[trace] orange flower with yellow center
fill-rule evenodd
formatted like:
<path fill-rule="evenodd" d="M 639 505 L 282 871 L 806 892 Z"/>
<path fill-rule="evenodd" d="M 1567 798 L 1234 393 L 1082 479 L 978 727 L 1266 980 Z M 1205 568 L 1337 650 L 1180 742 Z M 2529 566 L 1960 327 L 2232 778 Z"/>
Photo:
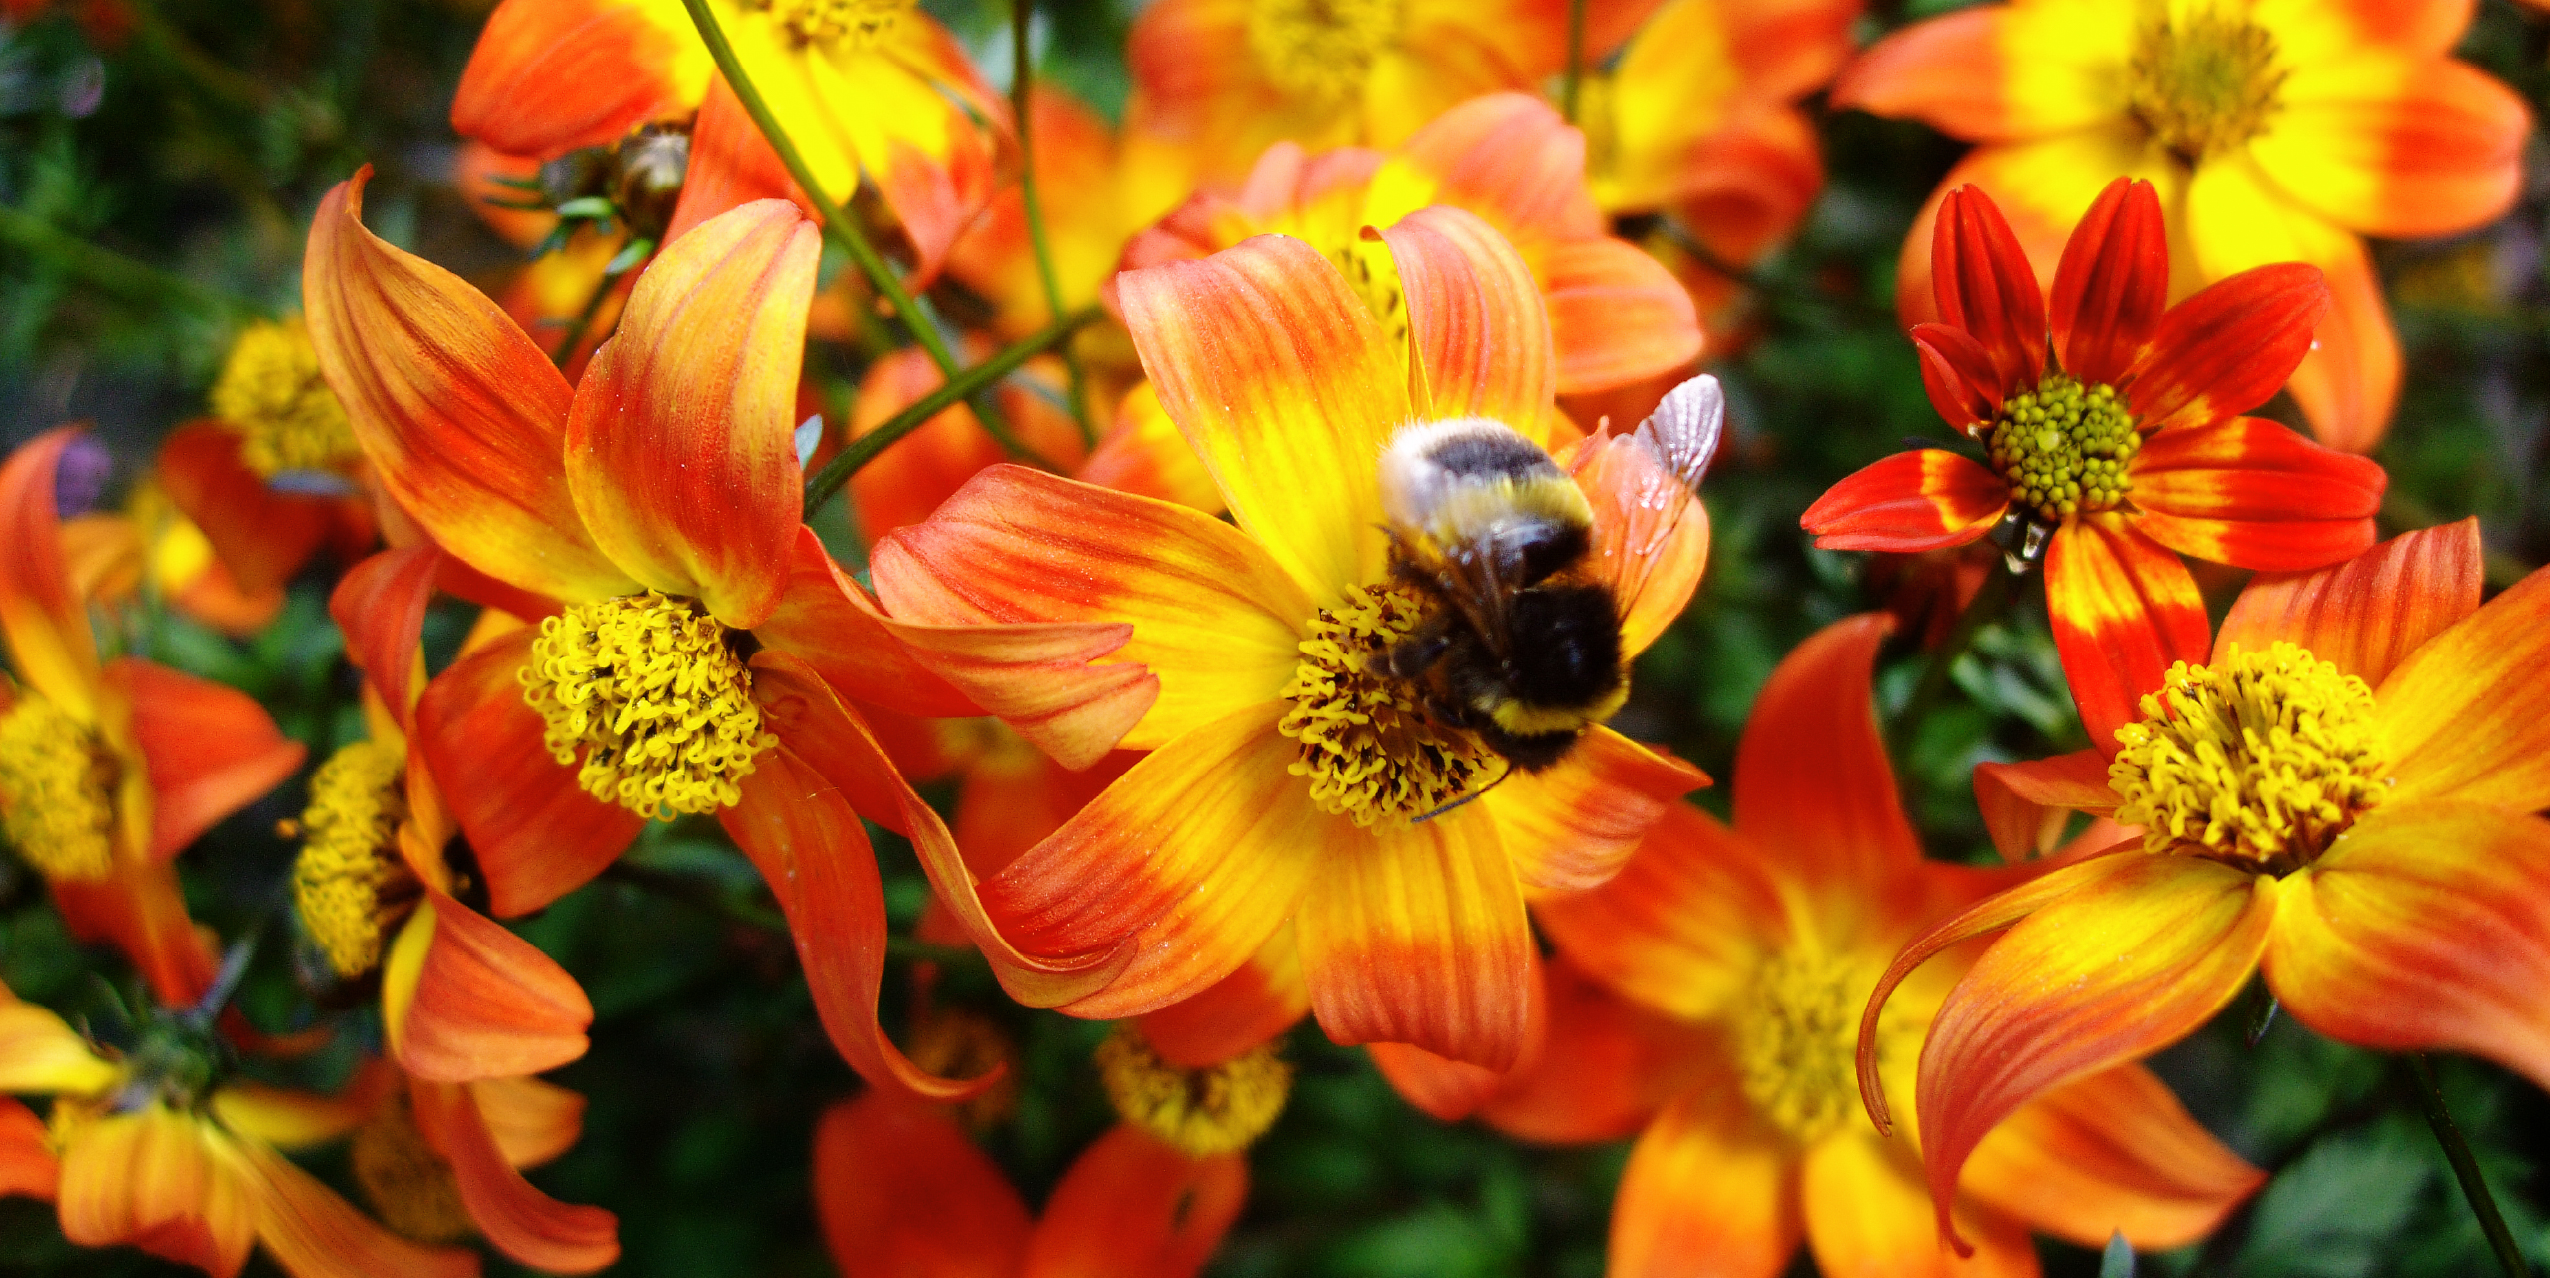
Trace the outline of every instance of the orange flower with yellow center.
<path fill-rule="evenodd" d="M 1083 1017 L 1127 1017 L 1183 1000 L 1231 974 L 1280 932 L 1298 944 L 1311 1009 L 1338 1042 L 1403 1041 L 1501 1068 L 1521 1046 L 1530 943 L 1522 891 L 1599 883 L 1695 773 L 1597 725 L 1547 771 L 1510 770 L 1471 733 L 1424 710 L 1422 690 L 1374 663 L 1426 619 L 1424 599 L 1392 576 L 1378 471 L 1385 444 L 1409 423 L 1481 417 L 1536 435 L 1551 415 L 1555 360 L 1537 289 L 1517 253 L 1474 215 L 1435 206 L 1380 231 L 1375 266 L 1398 275 L 1407 330 L 1395 340 L 1338 267 L 1307 242 L 1270 234 L 1206 258 L 1119 276 L 1122 309 L 1163 405 L 1214 476 L 1238 526 L 1181 507 L 1003 465 L 982 473 L 931 517 L 884 540 L 873 556 L 880 598 L 903 621 L 992 628 L 966 654 L 990 658 L 1001 626 L 1112 620 L 1131 634 L 1077 691 L 1022 663 L 968 691 L 1070 767 L 1086 767 L 1114 746 L 1151 751 L 1053 835 L 983 883 L 983 901 L 1015 945 L 1040 955 L 1118 952 L 1125 964 L 1106 988 L 1064 1006 Z M 1683 607 L 1705 560 L 1706 517 L 1646 431 L 1584 444 L 1572 480 L 1593 511 L 1589 569 L 1616 602 L 1622 651 L 1641 651 Z"/>
<path fill-rule="evenodd" d="M 1946 997 L 1922 1050 L 1915 1098 L 1927 1171 L 1944 1232 L 1961 1169 L 1994 1124 L 2039 1096 L 2178 1042 L 2225 1006 L 2256 973 L 2298 1022 L 2336 1039 L 2378 1049 L 2472 1051 L 2550 1087 L 2550 821 L 2532 815 L 2550 804 L 2550 707 L 2539 672 L 2550 655 L 2550 571 L 2536 572 L 2484 607 L 2477 521 L 2400 536 L 2347 563 L 2305 574 L 2261 575 L 2234 604 L 2205 663 L 2182 662 L 2144 688 L 2143 718 L 2097 752 L 1978 770 L 1977 793 L 2004 847 L 2025 847 L 2046 808 L 2089 810 L 2144 827 L 2139 839 L 1974 905 L 1905 948 L 1870 1002 L 1862 1028 L 1863 1091 L 1882 1124 L 1889 1106 L 1871 1077 L 1870 1035 L 1896 982 L 1942 949 L 2006 928 Z"/>
<path fill-rule="evenodd" d="M 1898 298 L 1908 320 L 1926 318 L 1928 221 L 1942 195 L 1966 184 L 1986 188 L 2008 207 L 2021 245 L 2042 266 L 2058 257 L 2066 231 L 2118 173 L 2146 179 L 2158 186 L 2171 240 L 2193 249 L 2169 283 L 2175 297 L 2265 263 L 2309 261 L 2326 273 L 2335 302 L 2289 386 L 2323 443 L 2348 452 L 2369 452 L 2387 427 L 2400 385 L 2400 355 L 2379 282 L 2359 236 L 2426 237 L 2466 232 L 2499 216 L 2516 197 L 2529 112 L 2505 85 L 2448 56 L 2471 17 L 2468 4 L 2353 5 L 2327 0 L 2186 0 L 2133 4 L 2091 0 L 2018 0 L 1919 23 L 1873 46 L 1833 87 L 1833 104 L 1923 120 L 1952 135 L 1982 144 L 1949 174 L 1905 243 Z"/>

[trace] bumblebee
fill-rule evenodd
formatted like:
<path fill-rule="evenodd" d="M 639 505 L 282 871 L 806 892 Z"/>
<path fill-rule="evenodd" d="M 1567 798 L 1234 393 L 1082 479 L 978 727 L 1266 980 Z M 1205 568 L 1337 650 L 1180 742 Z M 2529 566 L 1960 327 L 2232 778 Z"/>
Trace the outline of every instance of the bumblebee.
<path fill-rule="evenodd" d="M 1574 480 L 1538 445 L 1502 422 L 1485 418 L 1459 418 L 1411 424 L 1395 433 L 1380 461 L 1379 480 L 1396 581 L 1428 602 L 1421 622 L 1374 659 L 1383 673 L 1418 686 L 1427 715 L 1447 727 L 1467 732 L 1518 769 L 1535 774 L 1563 760 L 1587 728 L 1616 713 L 1629 693 L 1621 627 L 1627 606 L 1598 569 L 1593 509 Z M 1703 376 L 1677 386 L 1635 435 L 1679 482 L 1668 500 L 1687 503 L 1714 453 L 1723 421 L 1723 396 L 1715 378 Z"/>

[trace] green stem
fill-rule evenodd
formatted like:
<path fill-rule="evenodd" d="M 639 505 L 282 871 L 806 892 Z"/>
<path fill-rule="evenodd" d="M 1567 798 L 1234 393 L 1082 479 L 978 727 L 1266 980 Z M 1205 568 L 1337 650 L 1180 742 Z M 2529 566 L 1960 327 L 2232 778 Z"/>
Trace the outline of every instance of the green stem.
<path fill-rule="evenodd" d="M 0 204 L 0 239 L 46 259 L 70 274 L 134 303 L 175 303 L 217 318 L 264 315 L 264 309 L 114 251 L 97 245 L 14 208 Z"/>
<path fill-rule="evenodd" d="M 2013 574 L 1997 562 L 1930 658 L 1914 688 L 1893 721 L 1888 736 L 1892 752 L 1900 756 L 1919 725 L 1946 690 L 1953 664 L 1969 647 L 1981 628 L 2004 612 L 2010 600 Z"/>
<path fill-rule="evenodd" d="M 1584 64 L 1584 53 L 1588 0 L 1570 0 L 1567 30 L 1567 60 L 1562 89 L 1562 106 L 1564 118 L 1572 125 L 1578 123 Z"/>
<path fill-rule="evenodd" d="M 553 363 L 562 370 L 569 364 L 575 351 L 589 331 L 602 306 L 626 272 L 604 275 L 577 316 L 566 326 L 562 340 L 552 356 Z"/>
<path fill-rule="evenodd" d="M 2420 1052 L 2405 1056 L 2424 1115 L 2440 1144 L 2485 1236 L 2508 1278 L 2529 1278 L 2530 1270 L 2504 1219 L 2469 1146 L 2450 1115 L 2430 1061 Z"/>
<path fill-rule="evenodd" d="M 1066 340 L 1079 329 L 1105 313 L 1094 306 L 1063 318 L 944 383 L 869 432 L 855 439 L 805 483 L 803 509 L 809 518 L 848 482 L 851 476 L 894 443 L 952 405 L 977 394 L 1040 353 Z"/>
<path fill-rule="evenodd" d="M 1049 317 L 1063 315 L 1063 301 L 1043 213 L 1035 159 L 1032 124 L 1032 91 L 1033 69 L 1030 47 L 1033 0 L 1013 0 L 1013 80 L 1011 94 L 1020 153 L 1022 205 Z M 1071 344 L 1065 343 L 1058 351 L 1066 369 L 1069 407 L 1085 447 L 1095 447 L 1098 433 L 1090 416 L 1083 365 Z"/>

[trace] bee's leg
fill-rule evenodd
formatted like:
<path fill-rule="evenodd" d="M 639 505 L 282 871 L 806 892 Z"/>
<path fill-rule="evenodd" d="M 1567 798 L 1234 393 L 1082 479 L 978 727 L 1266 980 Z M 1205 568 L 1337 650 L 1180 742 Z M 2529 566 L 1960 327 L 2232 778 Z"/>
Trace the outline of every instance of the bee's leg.
<path fill-rule="evenodd" d="M 1394 678 L 1411 679 L 1423 674 L 1439 660 L 1452 643 L 1452 631 L 1456 618 L 1450 611 L 1444 611 L 1428 617 L 1381 653 L 1375 663 L 1380 671 Z"/>

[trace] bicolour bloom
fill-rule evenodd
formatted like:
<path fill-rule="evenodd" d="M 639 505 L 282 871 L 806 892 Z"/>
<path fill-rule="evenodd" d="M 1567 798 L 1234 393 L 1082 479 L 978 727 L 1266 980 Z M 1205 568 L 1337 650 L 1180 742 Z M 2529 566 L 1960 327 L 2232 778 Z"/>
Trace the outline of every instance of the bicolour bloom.
<path fill-rule="evenodd" d="M 73 588 L 58 516 L 56 471 L 81 428 L 65 425 L 21 445 L 0 467 L 0 631 L 15 679 L 0 679 L 0 836 L 45 879 L 73 936 L 114 944 L 134 963 L 162 1001 L 183 1006 L 200 997 L 212 982 L 216 956 L 188 918 L 172 859 L 212 826 L 282 783 L 299 767 L 306 750 L 283 736 L 260 704 L 239 691 L 130 655 L 101 661 L 85 601 Z"/>
<path fill-rule="evenodd" d="M 1484 219 L 1518 251 L 1542 293 L 1556 350 L 1558 394 L 1601 391 L 1684 368 L 1699 354 L 1704 340 L 1690 296 L 1663 266 L 1633 245 L 1614 237 L 1586 182 L 1586 138 L 1550 106 L 1524 93 L 1502 93 L 1471 99 L 1435 117 L 1388 150 L 1351 146 L 1312 154 L 1289 142 L 1270 147 L 1235 192 L 1210 187 L 1124 246 L 1126 268 L 1199 258 L 1267 232 L 1300 238 L 1332 258 L 1394 327 L 1405 322 L 1392 273 L 1374 266 L 1388 251 L 1360 235 L 1432 204 L 1461 208 Z"/>
<path fill-rule="evenodd" d="M 825 191 L 845 206 L 864 182 L 874 188 L 909 236 L 926 275 L 991 193 L 996 139 L 979 121 L 1002 121 L 1006 108 L 984 85 L 954 37 L 909 0 L 717 0 L 711 7 L 748 75 Z M 675 217 L 674 234 L 753 196 L 786 194 L 786 174 L 720 77 L 681 0 L 507 0 L 492 13 L 462 78 L 451 112 L 454 130 L 505 153 L 545 160 L 579 148 L 613 144 L 644 123 L 698 116 L 685 209 Z"/>
<path fill-rule="evenodd" d="M 2198 1029 L 2259 973 L 2286 1013 L 2329 1037 L 2385 1051 L 2454 1050 L 2482 1055 L 2550 1088 L 2550 822 L 2534 814 L 2550 804 L 2550 696 L 2539 672 L 2550 657 L 2550 572 L 2536 572 L 2484 606 L 2476 521 L 2396 537 L 2348 563 L 2304 574 L 2261 574 L 2233 604 L 2204 663 L 2183 662 L 2141 687 L 2144 718 L 2099 751 L 1978 771 L 1977 792 L 2003 846 L 2024 848 L 2044 807 L 2083 809 L 2143 828 L 2140 838 L 1975 904 L 1904 949 L 1868 1006 L 1868 1023 L 1883 1024 L 1888 990 L 1939 950 L 2007 927 L 1948 993 L 1923 1046 L 1914 1098 L 1930 1186 L 1943 1214 L 1986 1131 L 2037 1098 L 2163 1048 Z M 1884 1122 L 1889 1098 L 1870 1088 L 1871 1110 Z"/>
<path fill-rule="evenodd" d="M 527 621 L 434 677 L 416 705 L 416 743 L 487 880 L 491 913 L 504 918 L 539 908 L 589 880 L 622 852 L 649 818 L 715 814 L 766 877 L 789 919 L 825 1024 L 847 1059 L 873 1082 L 936 1092 L 952 1086 L 917 1072 L 877 1027 L 875 1001 L 884 974 L 882 889 L 858 813 L 912 836 L 943 898 L 970 902 L 973 890 L 944 827 L 895 772 L 845 693 L 912 715 L 979 712 L 911 660 L 860 587 L 839 571 L 801 520 L 801 472 L 793 442 L 796 395 L 819 236 L 787 202 L 758 202 L 709 221 L 671 243 L 634 288 L 619 330 L 572 388 L 524 332 L 465 282 L 380 240 L 360 225 L 361 176 L 329 194 L 312 229 L 305 283 L 314 340 L 385 492 L 446 552 L 517 595 Z M 1117 632 L 1104 626 L 1000 632 L 1011 653 L 1101 651 Z M 1062 978 L 1065 966 L 1018 959 L 1019 979 Z M 1011 957 L 984 925 L 969 929 L 998 962 Z"/>
<path fill-rule="evenodd" d="M 1642 833 L 1700 775 L 1598 725 L 1557 766 L 1479 790 L 1507 770 L 1485 747 L 1422 711 L 1419 691 L 1367 665 L 1423 619 L 1424 603 L 1392 579 L 1377 470 L 1386 441 L 1404 424 L 1484 416 L 1541 437 L 1553 412 L 1555 360 L 1538 292 L 1521 258 L 1481 220 L 1434 206 L 1378 232 L 1406 303 L 1394 334 L 1319 249 L 1292 237 L 1263 235 L 1200 261 L 1168 263 L 1118 277 L 1123 313 L 1160 399 L 1220 487 L 1237 527 L 1185 508 L 1005 465 L 983 472 L 927 520 L 888 537 L 872 558 L 881 599 L 895 618 L 945 627 L 939 667 L 972 625 L 1128 622 L 1129 637 L 1075 688 L 1056 684 L 1053 665 L 960 671 L 978 700 L 1070 767 L 1088 767 L 1115 746 L 1150 752 L 1049 838 L 983 881 L 983 902 L 1013 944 L 1036 955 L 1116 954 L 1114 979 L 1064 1009 L 1085 1017 L 1131 1017 L 1209 989 L 1271 943 L 1297 946 L 1309 1006 L 1337 1042 L 1404 1041 L 1501 1068 L 1522 1044 L 1529 938 L 1523 891 L 1584 887 L 1608 877 Z M 1588 440 L 1571 456 L 1595 521 L 1592 567 L 1622 607 L 1624 650 L 1641 651 L 1684 606 L 1706 558 L 1706 516 L 1646 435 Z"/>
<path fill-rule="evenodd" d="M 2132 716 L 2134 697 L 2174 660 L 2204 651 L 2204 604 L 2179 553 L 2256 570 L 2302 570 L 2336 562 L 2368 548 L 2386 477 L 2376 463 L 2322 448 L 2276 422 L 2238 416 L 2272 396 L 2307 349 L 2328 295 L 2316 269 L 2296 262 L 2245 271 L 2165 308 L 2169 259 L 2158 200 L 2151 185 L 2117 178 L 2071 234 L 2046 306 L 2034 270 L 1991 199 L 1973 187 L 1949 193 L 1933 232 L 1933 283 L 1942 320 L 1912 327 L 1933 407 L 1986 454 L 1985 463 L 1944 448 L 1891 456 L 1834 485 L 1801 519 L 1823 548 L 1911 552 L 1978 541 L 2008 518 L 2025 524 L 2023 553 L 2033 556 L 2045 534 L 2047 601 L 2064 666 L 2091 738 L 2103 744 Z"/>
<path fill-rule="evenodd" d="M 19 1001 L 0 987 L 0 1094 L 0 1132 L 0 1191 L 52 1199 L 65 1238 L 83 1247 L 132 1246 L 220 1278 L 234 1278 L 259 1242 L 292 1278 L 475 1278 L 479 1260 L 467 1251 L 419 1245 L 390 1234 L 277 1151 L 333 1141 L 365 1116 L 362 1104 L 218 1078 L 209 1063 L 210 1044 L 189 1043 L 163 1024 L 130 1056 L 101 1051 L 49 1010 Z M 51 1112 L 42 1119 L 14 1096 L 49 1096 Z"/>
<path fill-rule="evenodd" d="M 2180 0 L 2139 5 L 2090 0 L 2018 0 L 1919 23 L 1873 46 L 1833 87 L 1833 104 L 1923 120 L 1951 135 L 1981 143 L 1942 183 L 1940 194 L 1971 184 L 1989 190 L 2012 210 L 2020 244 L 2040 265 L 2055 260 L 2068 228 L 2117 174 L 2133 174 L 2159 187 L 2172 241 L 2191 250 L 2169 282 L 2174 297 L 2270 262 L 2309 261 L 2325 272 L 2335 301 L 2290 386 L 2322 442 L 2348 452 L 2370 451 L 2389 423 L 2401 375 L 2399 345 L 2361 235 L 2410 238 L 2457 234 L 2496 219 L 2516 198 L 2529 116 L 2520 98 L 2502 84 L 2449 55 L 2470 20 L 2472 5 L 2451 0 L 2365 5 L 2332 0 Z M 1908 320 L 1922 317 L 1926 213 L 1905 243 L 1898 299 Z"/>

